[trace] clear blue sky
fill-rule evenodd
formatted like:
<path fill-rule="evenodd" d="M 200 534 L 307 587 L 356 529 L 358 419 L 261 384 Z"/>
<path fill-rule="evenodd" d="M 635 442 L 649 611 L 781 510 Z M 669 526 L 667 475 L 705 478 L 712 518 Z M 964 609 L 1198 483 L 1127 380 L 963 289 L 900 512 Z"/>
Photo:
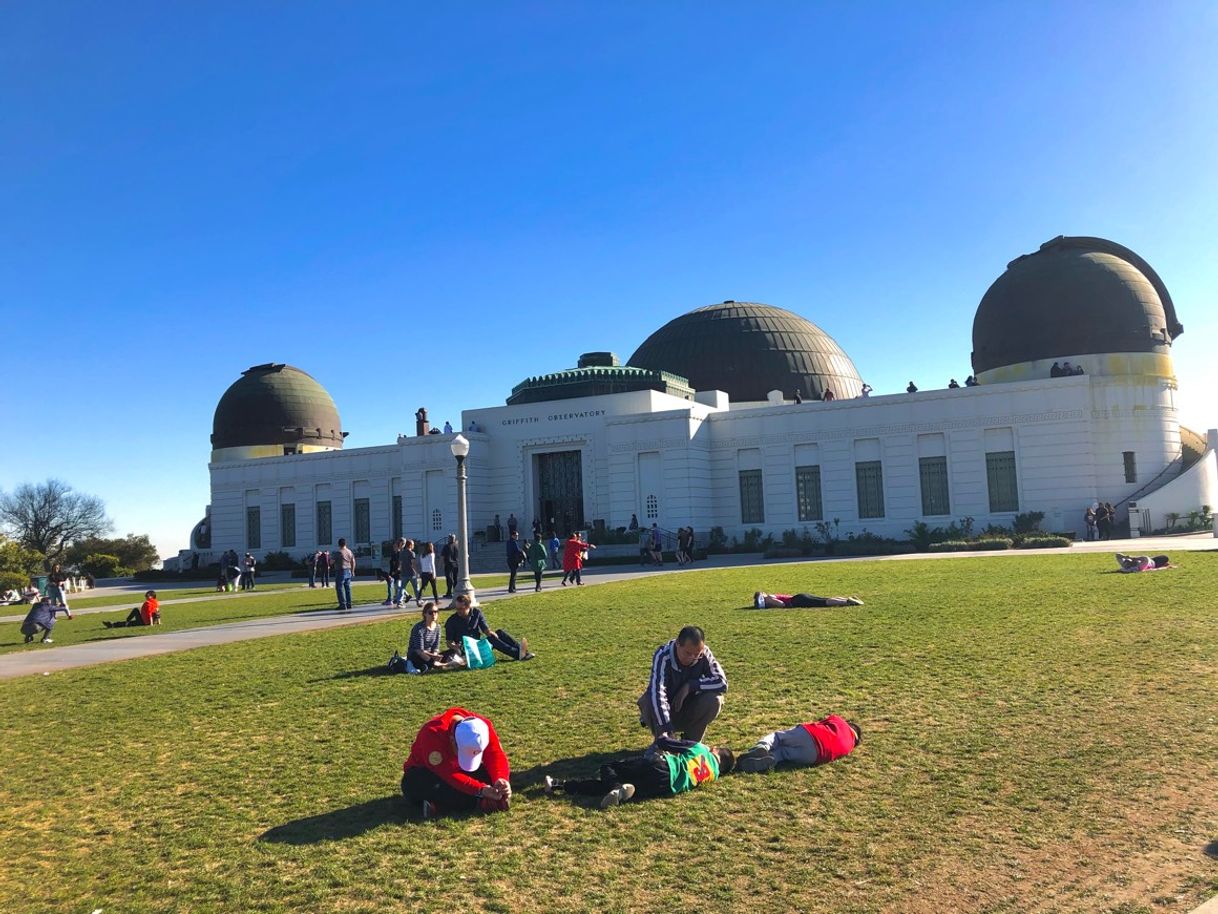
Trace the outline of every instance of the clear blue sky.
<path fill-rule="evenodd" d="M 282 360 L 309 371 L 335 396 L 352 447 L 390 443 L 423 404 L 437 421 L 502 401 L 524 376 L 571 366 L 583 350 L 614 349 L 624 361 L 652 330 L 688 309 L 728 298 L 768 302 L 803 314 L 835 337 L 878 393 L 899 390 L 912 377 L 925 389 L 968 374 L 972 316 L 981 297 L 1009 260 L 1058 234 L 1103 235 L 1140 252 L 1168 283 L 1186 331 L 1174 348 L 1186 424 L 1215 426 L 1218 192 L 1218 5 L 1208 2 L 819 4 L 807 3 L 82 3 L 15 0 L 0 6 L 0 301 L 7 355 L 0 404 L 0 489 L 55 476 L 105 499 L 120 532 L 150 532 L 165 556 L 182 546 L 208 500 L 209 431 L 217 398 L 251 364 Z"/>

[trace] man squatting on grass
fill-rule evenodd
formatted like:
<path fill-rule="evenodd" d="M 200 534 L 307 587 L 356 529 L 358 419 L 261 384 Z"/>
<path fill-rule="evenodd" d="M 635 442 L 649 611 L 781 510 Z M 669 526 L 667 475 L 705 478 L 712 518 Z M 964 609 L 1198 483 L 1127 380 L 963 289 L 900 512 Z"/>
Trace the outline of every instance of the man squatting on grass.
<path fill-rule="evenodd" d="M 856 725 L 834 714 L 817 721 L 800 724 L 789 729 L 769 733 L 759 739 L 756 745 L 740 757 L 736 766 L 741 772 L 766 772 L 780 762 L 804 766 L 823 764 L 848 755 L 861 741 L 861 729 Z"/>
<path fill-rule="evenodd" d="M 572 794 L 601 796 L 601 809 L 608 808 L 636 797 L 640 799 L 671 796 L 691 790 L 731 772 L 734 766 L 733 754 L 729 749 L 721 747 L 710 748 L 699 742 L 665 739 L 659 739 L 644 754 L 622 758 L 600 767 L 599 778 L 558 781 L 547 775 L 545 779 L 545 793 L 550 794 L 557 790 Z"/>
<path fill-rule="evenodd" d="M 48 644 L 53 643 L 51 635 L 57 613 L 64 612 L 70 620 L 73 616 L 67 608 L 55 605 L 48 596 L 36 601 L 21 624 L 21 632 L 24 636 L 24 643 L 28 644 L 33 641 L 34 637 L 40 629 L 45 633 L 40 642 Z"/>
<path fill-rule="evenodd" d="M 654 653 L 648 687 L 638 701 L 641 722 L 657 738 L 674 736 L 678 728 L 686 741 L 701 742 L 708 726 L 719 715 L 728 686 L 725 672 L 706 645 L 704 633 L 698 626 L 686 626 L 680 630 L 677 638 L 658 648 Z"/>
<path fill-rule="evenodd" d="M 483 812 L 505 811 L 509 808 L 511 795 L 509 763 L 492 724 L 488 719 L 459 707 L 452 707 L 426 722 L 417 735 L 405 762 L 401 788 L 408 802 L 420 804 L 423 818 L 428 819 L 444 813 L 479 810 Z"/>

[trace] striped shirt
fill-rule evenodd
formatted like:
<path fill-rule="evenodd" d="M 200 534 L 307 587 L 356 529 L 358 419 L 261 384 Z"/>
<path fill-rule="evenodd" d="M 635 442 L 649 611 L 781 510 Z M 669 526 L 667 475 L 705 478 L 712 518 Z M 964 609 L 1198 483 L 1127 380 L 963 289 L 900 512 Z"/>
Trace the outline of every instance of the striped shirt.
<path fill-rule="evenodd" d="M 677 659 L 675 639 L 655 650 L 646 694 L 656 723 L 662 731 L 671 731 L 671 721 L 670 696 L 688 683 L 691 696 L 701 692 L 727 692 L 728 685 L 725 672 L 708 647 L 704 646 L 701 656 L 690 667 L 681 667 Z"/>
<path fill-rule="evenodd" d="M 408 644 L 407 657 L 417 651 L 426 651 L 434 653 L 438 653 L 440 649 L 440 638 L 441 630 L 438 624 L 429 630 L 424 622 L 420 621 L 412 627 Z"/>

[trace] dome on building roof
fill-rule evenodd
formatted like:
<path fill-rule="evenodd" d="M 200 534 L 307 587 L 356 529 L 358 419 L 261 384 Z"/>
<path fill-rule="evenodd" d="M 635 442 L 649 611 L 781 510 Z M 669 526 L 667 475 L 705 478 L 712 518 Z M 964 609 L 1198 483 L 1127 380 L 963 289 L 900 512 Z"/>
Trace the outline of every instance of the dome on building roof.
<path fill-rule="evenodd" d="M 1016 258 L 991 286 L 978 306 L 973 327 L 973 368 L 977 374 L 997 368 L 1037 361 L 1082 355 L 1117 353 L 1168 353 L 1172 339 L 1183 332 L 1168 291 L 1150 265 L 1129 249 L 1100 238 L 1059 236 L 1041 246 L 1037 252 Z"/>
<path fill-rule="evenodd" d="M 342 448 L 344 434 L 336 405 L 326 390 L 310 375 L 292 366 L 276 363 L 268 363 L 250 368 L 223 394 L 215 410 L 211 441 L 214 451 L 225 448 L 304 444 L 321 448 Z"/>
<path fill-rule="evenodd" d="M 669 322 L 646 339 L 627 362 L 632 366 L 668 371 L 686 378 L 695 390 L 723 390 L 735 401 L 764 401 L 771 390 L 780 390 L 788 397 L 798 390 L 803 397 L 819 398 L 827 386 L 838 397 L 852 398 L 860 394 L 862 383 L 854 364 L 835 341 L 816 325 L 791 311 L 759 303 L 727 301 L 691 311 Z"/>

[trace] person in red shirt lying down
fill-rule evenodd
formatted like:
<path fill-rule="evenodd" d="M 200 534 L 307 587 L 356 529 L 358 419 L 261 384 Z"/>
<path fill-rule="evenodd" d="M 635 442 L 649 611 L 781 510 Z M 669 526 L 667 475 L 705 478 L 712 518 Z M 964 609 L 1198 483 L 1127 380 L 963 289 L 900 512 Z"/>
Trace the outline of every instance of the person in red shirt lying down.
<path fill-rule="evenodd" d="M 789 729 L 769 733 L 759 739 L 756 745 L 737 760 L 737 771 L 755 773 L 771 770 L 778 762 L 802 766 L 810 766 L 824 764 L 850 754 L 861 743 L 861 730 L 858 725 L 835 715 L 831 715 L 818 721 L 803 723 Z"/>

